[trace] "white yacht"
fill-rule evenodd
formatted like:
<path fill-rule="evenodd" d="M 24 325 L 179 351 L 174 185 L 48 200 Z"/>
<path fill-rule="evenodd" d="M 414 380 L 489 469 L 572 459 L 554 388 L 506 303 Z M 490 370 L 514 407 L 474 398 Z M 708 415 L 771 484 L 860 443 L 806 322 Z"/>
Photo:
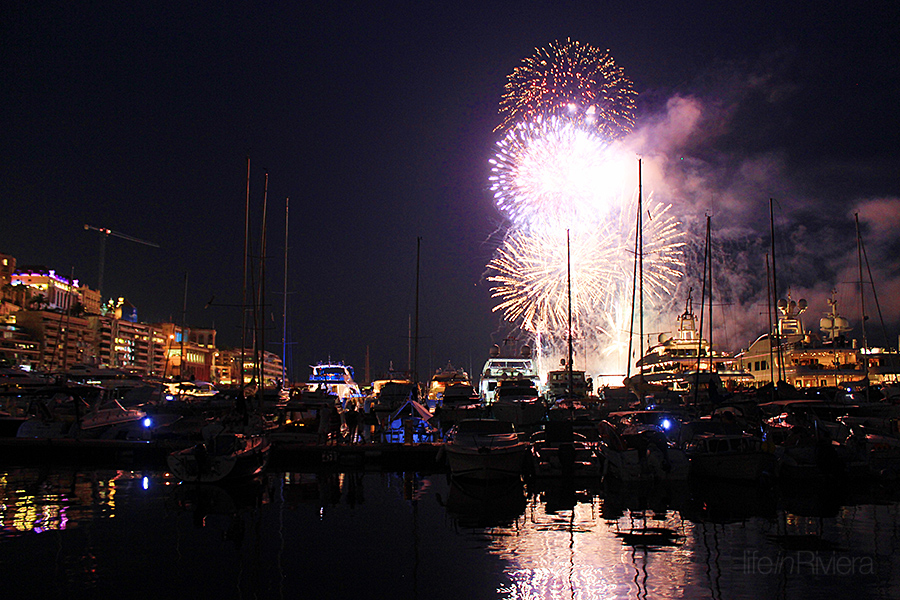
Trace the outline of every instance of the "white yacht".
<path fill-rule="evenodd" d="M 499 346 L 495 344 L 491 349 L 490 356 L 482 370 L 479 386 L 479 392 L 485 404 L 489 405 L 493 403 L 496 397 L 496 389 L 499 381 L 512 379 L 516 380 L 527 379 L 532 381 L 539 389 L 541 384 L 536 365 L 531 356 L 531 348 L 527 345 L 522 346 L 518 356 L 504 356 Z"/>
<path fill-rule="evenodd" d="M 764 334 L 738 356 L 741 366 L 751 372 L 760 386 L 781 379 L 797 388 L 834 386 L 854 391 L 867 380 L 874 384 L 895 385 L 900 379 L 900 357 L 896 350 L 861 347 L 856 340 L 845 337 L 853 330 L 850 322 L 838 313 L 836 291 L 832 291 L 832 298 L 828 300 L 830 310 L 819 322 L 821 335 L 805 328 L 801 316 L 808 308 L 806 300 L 793 301 L 790 296 L 778 302 L 777 338 L 773 344 L 769 334 Z"/>
<path fill-rule="evenodd" d="M 626 386 L 637 388 L 643 387 L 643 391 L 657 391 L 666 389 L 681 393 L 691 390 L 695 383 L 699 382 L 701 389 L 705 389 L 713 382 L 720 388 L 725 382 L 748 383 L 753 379 L 750 373 L 740 368 L 738 358 L 713 352 L 708 341 L 703 338 L 698 326 L 697 318 L 692 309 L 692 297 L 689 291 L 684 312 L 677 317 L 677 330 L 673 333 L 666 332 L 659 335 L 658 344 L 651 346 L 645 355 L 636 363 L 639 373 L 626 380 Z"/>
<path fill-rule="evenodd" d="M 307 385 L 312 392 L 320 391 L 337 397 L 343 409 L 349 400 L 361 405 L 364 397 L 358 385 L 354 380 L 354 373 L 352 367 L 339 362 L 335 363 L 329 362 L 311 366 L 312 372 Z"/>

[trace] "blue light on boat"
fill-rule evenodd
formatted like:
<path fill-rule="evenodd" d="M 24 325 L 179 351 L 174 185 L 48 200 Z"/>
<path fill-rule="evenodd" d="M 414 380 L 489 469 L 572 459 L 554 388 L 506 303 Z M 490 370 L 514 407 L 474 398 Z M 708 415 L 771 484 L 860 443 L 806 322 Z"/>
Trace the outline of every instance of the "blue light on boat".
<path fill-rule="evenodd" d="M 142 423 L 145 428 L 147 428 L 151 427 L 152 423 L 151 417 L 147 417 L 143 419 Z"/>
<path fill-rule="evenodd" d="M 143 476 L 142 481 L 142 488 L 145 490 L 149 489 L 149 477 L 147 476 Z"/>
<path fill-rule="evenodd" d="M 662 428 L 666 430 L 670 429 L 672 425 L 671 421 L 668 419 L 663 419 L 661 423 Z"/>

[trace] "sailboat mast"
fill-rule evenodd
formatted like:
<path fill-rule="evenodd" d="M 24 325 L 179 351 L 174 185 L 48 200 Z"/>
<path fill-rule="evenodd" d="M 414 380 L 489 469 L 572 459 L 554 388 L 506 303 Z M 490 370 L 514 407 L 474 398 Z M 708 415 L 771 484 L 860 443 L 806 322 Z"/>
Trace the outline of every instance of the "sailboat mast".
<path fill-rule="evenodd" d="M 569 394 L 572 395 L 574 392 L 573 373 L 573 352 L 572 329 L 572 296 L 571 273 L 570 232 L 567 228 L 567 278 L 568 300 L 568 359 L 567 363 L 568 381 Z"/>
<path fill-rule="evenodd" d="M 642 159 L 638 158 L 638 189 L 639 193 L 638 200 L 638 232 L 639 246 L 638 250 L 639 266 L 639 296 L 640 300 L 639 307 L 640 337 L 639 346 L 639 356 L 643 358 L 644 321 L 643 306 L 643 230 L 642 223 L 643 219 L 642 198 Z M 641 380 L 643 384 L 644 363 L 641 361 L 640 368 Z M 641 400 L 643 400 L 643 391 L 641 395 Z"/>
<path fill-rule="evenodd" d="M 865 296 L 862 267 L 862 246 L 859 228 L 859 222 L 858 213 L 855 213 L 856 235 L 857 239 L 858 259 L 859 288 L 862 340 L 862 350 L 864 366 L 864 372 L 868 381 L 869 363 L 867 354 L 868 348 L 866 324 L 867 317 L 865 303 Z"/>
<path fill-rule="evenodd" d="M 709 314 L 708 318 L 709 322 L 709 328 L 708 347 L 709 351 L 708 360 L 708 367 L 711 374 L 715 371 L 713 359 L 713 268 L 711 230 L 711 217 L 708 216 L 708 234 L 707 245 L 709 281 L 709 298 L 708 302 Z M 701 339 L 702 337 L 702 329 L 701 331 Z"/>
<path fill-rule="evenodd" d="M 243 271 L 241 313 L 241 337 L 240 370 L 239 374 L 240 380 L 240 390 L 242 398 L 245 387 L 245 379 L 244 374 L 246 346 L 247 279 L 248 273 L 249 222 L 250 184 L 250 159 L 248 154 L 247 159 L 246 197 L 245 199 L 245 219 L 243 255 Z"/>
<path fill-rule="evenodd" d="M 703 271 L 701 294 L 700 313 L 700 320 L 698 330 L 699 334 L 697 342 L 697 358 L 694 389 L 694 399 L 695 403 L 699 402 L 699 394 L 700 376 L 702 356 L 702 338 L 705 304 L 707 285 L 707 276 L 710 271 L 710 238 L 711 220 L 708 214 L 706 216 L 706 234 Z"/>
<path fill-rule="evenodd" d="M 257 382 L 257 394 L 261 404 L 265 382 L 263 369 L 265 346 L 265 314 L 266 310 L 265 299 L 265 270 L 267 246 L 267 202 L 268 174 L 266 171 L 265 176 L 260 247 L 260 259 L 257 309 L 256 322 L 257 334 L 253 337 L 259 341 L 255 346 Z"/>
<path fill-rule="evenodd" d="M 416 386 L 419 384 L 417 363 L 418 359 L 419 327 L 419 272 L 421 235 L 417 239 L 416 277 L 416 282 L 415 315 L 415 328 L 413 366 L 413 375 Z"/>
<path fill-rule="evenodd" d="M 626 364 L 626 380 L 630 379 L 630 372 L 633 346 L 634 324 L 634 316 L 637 285 L 637 275 L 638 263 L 637 259 L 638 251 L 638 236 L 636 231 L 634 242 L 634 257 L 632 287 L 631 310 L 629 326 L 628 346 Z"/>
<path fill-rule="evenodd" d="M 890 343 L 887 332 L 875 285 L 870 265 L 868 260 L 867 253 L 864 241 L 858 232 L 859 244 L 862 251 L 862 258 L 865 263 L 867 272 L 869 278 L 869 282 L 872 288 L 873 298 L 879 318 L 879 320 L 885 345 L 889 347 Z"/>
<path fill-rule="evenodd" d="M 776 327 L 773 319 L 772 296 L 772 292 L 769 261 L 769 255 L 767 252 L 766 257 L 767 293 L 767 311 L 769 323 L 769 370 L 772 387 L 771 390 L 771 400 L 775 401 L 774 345 L 774 327 Z"/>
<path fill-rule="evenodd" d="M 187 295 L 188 279 L 188 272 L 185 270 L 184 280 L 183 305 L 181 323 L 181 339 L 179 375 L 179 379 L 183 381 L 185 380 L 184 375 L 185 363 L 186 359 L 185 352 L 186 322 Z"/>
<path fill-rule="evenodd" d="M 283 301 L 282 324 L 282 387 L 287 384 L 286 370 L 287 354 L 287 305 L 288 265 L 288 237 L 289 215 L 289 198 L 286 197 L 285 204 L 284 250 L 283 283 Z"/>
<path fill-rule="evenodd" d="M 775 243 L 774 215 L 773 206 L 773 199 L 770 197 L 770 220 L 771 242 L 772 264 L 772 285 L 773 305 L 777 306 L 777 275 L 776 266 Z M 780 336 L 778 331 L 777 314 L 774 329 L 774 337 L 772 341 L 776 344 L 777 359 L 777 375 L 779 380 L 783 379 L 782 374 L 782 364 L 783 360 L 780 342 Z M 773 379 L 773 385 L 776 380 Z"/>

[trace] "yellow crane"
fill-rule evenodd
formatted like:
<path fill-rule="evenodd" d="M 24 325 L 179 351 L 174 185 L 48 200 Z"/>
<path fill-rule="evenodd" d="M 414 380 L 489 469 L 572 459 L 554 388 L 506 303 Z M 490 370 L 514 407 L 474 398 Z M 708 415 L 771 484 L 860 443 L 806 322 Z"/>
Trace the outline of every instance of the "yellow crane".
<path fill-rule="evenodd" d="M 96 231 L 101 234 L 99 261 L 97 286 L 102 298 L 102 289 L 104 269 L 106 241 L 109 236 L 112 236 L 152 247 L 159 248 L 160 246 L 156 243 L 147 241 L 128 235 L 106 228 L 97 227 L 85 224 L 83 229 Z"/>

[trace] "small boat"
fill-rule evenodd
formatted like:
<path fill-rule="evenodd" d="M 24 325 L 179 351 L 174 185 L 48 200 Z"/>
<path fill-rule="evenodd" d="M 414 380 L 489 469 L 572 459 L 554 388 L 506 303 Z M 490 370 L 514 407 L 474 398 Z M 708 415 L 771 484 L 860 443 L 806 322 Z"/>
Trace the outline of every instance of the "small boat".
<path fill-rule="evenodd" d="M 433 408 L 442 404 L 446 389 L 451 386 L 460 384 L 467 385 L 471 385 L 471 381 L 467 372 L 464 369 L 453 367 L 449 362 L 446 367 L 438 369 L 431 378 L 428 387 L 426 401 L 429 408 Z"/>
<path fill-rule="evenodd" d="M 383 421 L 382 437 L 386 443 L 424 443 L 433 442 L 440 436 L 440 430 L 432 424 L 433 416 L 424 406 L 415 400 L 409 399 L 387 417 Z"/>
<path fill-rule="evenodd" d="M 109 391 L 98 386 L 70 384 L 46 388 L 40 393 L 36 393 L 30 398 L 29 415 L 19 426 L 15 436 L 19 438 L 148 440 L 180 418 L 176 415 L 149 414 L 137 408 L 126 408 L 116 398 L 108 399 Z"/>
<path fill-rule="evenodd" d="M 409 401 L 419 402 L 419 389 L 417 385 L 411 381 L 395 380 L 388 380 L 381 382 L 375 382 L 381 385 L 376 385 L 373 396 L 369 405 L 369 412 L 374 412 L 384 414 L 393 412 L 397 410 Z"/>
<path fill-rule="evenodd" d="M 604 460 L 603 475 L 623 482 L 672 480 L 687 480 L 689 473 L 689 462 L 685 452 L 668 440 L 662 428 L 655 425 L 630 425 L 620 432 L 609 422 L 603 421 L 599 424 L 601 431 L 599 450 Z"/>
<path fill-rule="evenodd" d="M 468 384 L 456 383 L 445 388 L 442 402 L 434 411 L 442 423 L 455 423 L 467 418 L 477 418 L 483 416 L 484 410 L 481 399 L 473 386 Z"/>
<path fill-rule="evenodd" d="M 184 482 L 212 483 L 253 477 L 262 472 L 268 462 L 271 445 L 264 435 L 247 435 L 228 431 L 217 425 L 211 430 L 207 428 L 204 432 L 204 442 L 182 450 L 171 453 L 167 458 L 167 464 L 171 473 Z"/>
<path fill-rule="evenodd" d="M 538 424 L 545 418 L 547 410 L 535 384 L 529 379 L 507 379 L 499 382 L 495 390 L 495 398 L 491 406 L 491 411 L 494 418 L 512 423 L 518 427 L 525 427 Z"/>
<path fill-rule="evenodd" d="M 861 445 L 845 443 L 851 430 L 840 419 L 846 415 L 859 416 L 855 406 L 808 400 L 773 401 L 758 406 L 764 415 L 773 415 L 763 420 L 764 439 L 775 447 L 776 471 L 778 476 L 791 480 L 807 478 L 819 478 L 840 475 L 856 476 L 868 473 L 867 457 Z"/>
<path fill-rule="evenodd" d="M 543 429 L 534 433 L 531 438 L 531 451 L 535 476 L 556 477 L 599 477 L 602 472 L 602 462 L 592 443 L 585 435 L 574 430 L 572 422 L 565 421 L 551 422 L 547 423 Z"/>
<path fill-rule="evenodd" d="M 515 427 L 512 423 L 491 419 L 465 419 L 453 427 L 449 432 L 443 450 L 453 477 L 486 480 L 495 480 L 521 477 L 528 457 L 528 444 L 519 440 Z"/>
<path fill-rule="evenodd" d="M 361 405 L 364 397 L 358 385 L 354 380 L 354 372 L 352 367 L 339 362 L 334 363 L 328 362 L 311 366 L 312 372 L 307 385 L 310 389 L 320 389 L 338 397 L 341 408 L 345 408 L 348 400 Z"/>
<path fill-rule="evenodd" d="M 589 383 L 583 370 L 572 370 L 571 372 L 567 369 L 564 368 L 548 372 L 547 379 L 547 394 L 550 400 L 573 399 L 586 399 L 591 391 L 592 383 Z"/>
<path fill-rule="evenodd" d="M 692 476 L 745 481 L 758 481 L 766 475 L 775 475 L 776 460 L 774 452 L 770 445 L 763 442 L 760 437 L 742 431 L 731 431 L 706 427 L 693 433 L 683 446 L 690 463 L 690 471 Z"/>

